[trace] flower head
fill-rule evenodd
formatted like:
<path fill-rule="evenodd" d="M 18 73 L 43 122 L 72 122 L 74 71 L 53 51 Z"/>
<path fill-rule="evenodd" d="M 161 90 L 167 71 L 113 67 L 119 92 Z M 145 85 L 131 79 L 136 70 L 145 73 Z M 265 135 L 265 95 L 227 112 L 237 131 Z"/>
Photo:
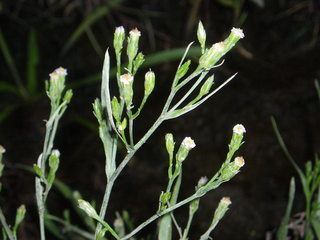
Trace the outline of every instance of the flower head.
<path fill-rule="evenodd" d="M 243 39 L 245 35 L 244 34 L 242 29 L 238 28 L 232 28 L 231 32 L 236 36 L 241 39 L 242 37 Z"/>
<path fill-rule="evenodd" d="M 57 81 L 59 78 L 64 77 L 67 75 L 67 70 L 64 68 L 60 67 L 56 69 L 50 74 L 49 74 L 51 82 L 52 81 Z"/>
<path fill-rule="evenodd" d="M 239 156 L 234 159 L 234 164 L 238 167 L 240 168 L 244 166 L 245 165 L 245 161 L 243 157 L 241 156 Z"/>
<path fill-rule="evenodd" d="M 246 132 L 246 131 L 245 127 L 241 124 L 238 124 L 234 126 L 233 131 L 236 135 L 237 134 L 241 135 Z"/>
<path fill-rule="evenodd" d="M 220 201 L 222 204 L 229 205 L 231 204 L 231 201 L 229 197 L 223 197 Z"/>
<path fill-rule="evenodd" d="M 200 178 L 197 185 L 199 188 L 203 186 L 208 182 L 208 178 L 205 176 L 204 176 Z"/>
<path fill-rule="evenodd" d="M 185 148 L 189 150 L 193 149 L 196 145 L 194 141 L 191 137 L 187 137 L 183 140 L 182 144 Z"/>
<path fill-rule="evenodd" d="M 132 30 L 129 32 L 129 35 L 132 37 L 140 37 L 141 36 L 141 32 L 136 28 Z"/>
<path fill-rule="evenodd" d="M 55 155 L 58 159 L 60 156 L 60 151 L 56 149 L 52 150 L 52 155 Z"/>
<path fill-rule="evenodd" d="M 133 81 L 133 76 L 131 74 L 127 73 L 128 74 L 124 74 L 120 76 L 120 82 L 124 85 L 128 85 L 132 83 Z"/>

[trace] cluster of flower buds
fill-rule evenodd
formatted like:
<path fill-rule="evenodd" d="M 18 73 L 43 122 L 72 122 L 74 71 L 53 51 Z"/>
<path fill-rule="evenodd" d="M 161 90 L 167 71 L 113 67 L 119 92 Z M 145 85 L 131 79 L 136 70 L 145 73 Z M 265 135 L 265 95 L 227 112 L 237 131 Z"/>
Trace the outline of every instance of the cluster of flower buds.
<path fill-rule="evenodd" d="M 199 60 L 199 67 L 202 69 L 208 70 L 214 67 L 217 62 L 229 51 L 230 51 L 239 40 L 244 37 L 244 34 L 242 30 L 237 28 L 233 28 L 231 31 L 230 35 L 222 42 L 217 43 L 213 44 L 211 48 L 205 50 Z"/>

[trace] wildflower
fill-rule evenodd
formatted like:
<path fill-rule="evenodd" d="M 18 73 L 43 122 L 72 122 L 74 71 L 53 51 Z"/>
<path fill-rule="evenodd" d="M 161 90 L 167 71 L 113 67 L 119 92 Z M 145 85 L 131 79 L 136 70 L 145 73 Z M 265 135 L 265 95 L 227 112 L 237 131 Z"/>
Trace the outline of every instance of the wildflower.
<path fill-rule="evenodd" d="M 128 85 L 132 83 L 133 81 L 133 76 L 131 74 L 127 73 L 128 74 L 124 74 L 120 76 L 120 82 L 124 85 Z"/>
<path fill-rule="evenodd" d="M 244 38 L 245 35 L 244 34 L 242 29 L 238 28 L 232 28 L 231 32 L 237 37 L 241 39 Z"/>
<path fill-rule="evenodd" d="M 241 156 L 240 157 L 236 157 L 234 161 L 235 166 L 239 167 L 240 168 L 244 166 L 245 162 L 244 158 Z"/>
<path fill-rule="evenodd" d="M 245 128 L 242 124 L 238 124 L 234 126 L 233 131 L 235 134 L 243 135 L 244 132 L 245 134 L 246 130 Z"/>
<path fill-rule="evenodd" d="M 190 150 L 196 146 L 195 142 L 194 141 L 191 137 L 187 137 L 183 139 L 182 145 L 188 150 Z"/>
<path fill-rule="evenodd" d="M 120 26 L 115 29 L 114 36 L 114 42 L 113 42 L 116 54 L 117 54 L 118 56 L 121 51 L 123 47 L 123 44 L 125 36 L 125 31 L 123 27 L 124 26 Z"/>
<path fill-rule="evenodd" d="M 193 139 L 189 137 L 186 137 L 181 144 L 178 151 L 176 155 L 176 160 L 179 162 L 183 162 L 186 158 L 188 155 L 189 151 L 195 147 L 196 145 Z"/>

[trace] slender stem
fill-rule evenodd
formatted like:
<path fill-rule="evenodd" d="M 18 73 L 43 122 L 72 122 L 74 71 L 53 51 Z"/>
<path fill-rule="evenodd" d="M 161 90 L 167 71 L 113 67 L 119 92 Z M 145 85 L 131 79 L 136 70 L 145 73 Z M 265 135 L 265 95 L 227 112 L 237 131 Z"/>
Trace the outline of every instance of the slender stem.
<path fill-rule="evenodd" d="M 181 239 L 182 240 L 187 240 L 188 235 L 191 225 L 193 219 L 194 213 L 189 215 L 187 224 L 185 229 L 184 230 L 183 235 Z"/>
<path fill-rule="evenodd" d="M 5 217 L 1 208 L 0 209 L 0 221 L 6 233 L 10 240 L 16 240 L 16 239 L 13 234 L 9 226 L 6 221 Z"/>
<path fill-rule="evenodd" d="M 145 227 L 160 217 L 166 214 L 171 212 L 176 209 L 202 196 L 202 194 L 196 193 L 189 197 L 170 207 L 159 213 L 155 214 L 141 224 L 135 229 L 130 233 L 122 238 L 120 239 L 123 240 L 129 239 L 132 237 L 140 231 Z"/>
<path fill-rule="evenodd" d="M 66 230 L 69 231 L 73 232 L 81 236 L 86 239 L 90 240 L 94 240 L 95 239 L 94 235 L 88 232 L 83 230 L 78 227 L 73 225 L 66 221 L 64 221 L 64 220 L 52 215 L 46 215 L 46 219 L 47 218 L 51 220 L 59 223 L 63 225 L 64 225 Z"/>
<path fill-rule="evenodd" d="M 130 142 L 130 146 L 133 147 L 134 145 L 133 129 L 133 119 L 131 111 L 130 110 L 129 119 L 129 130 Z"/>
<path fill-rule="evenodd" d="M 171 217 L 176 228 L 178 232 L 180 238 L 182 238 L 182 231 L 179 225 L 178 224 L 178 223 L 173 213 L 171 211 L 170 216 Z"/>

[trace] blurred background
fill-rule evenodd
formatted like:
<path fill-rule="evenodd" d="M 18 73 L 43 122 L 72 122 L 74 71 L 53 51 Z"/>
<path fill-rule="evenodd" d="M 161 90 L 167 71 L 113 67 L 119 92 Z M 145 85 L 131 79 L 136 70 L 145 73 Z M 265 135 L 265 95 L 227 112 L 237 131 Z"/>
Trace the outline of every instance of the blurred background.
<path fill-rule="evenodd" d="M 140 47 L 145 55 L 150 56 L 140 74 L 142 81 L 137 80 L 136 92 L 143 94 L 143 76 L 149 67 L 157 74 L 156 89 L 136 125 L 136 136 L 141 137 L 158 115 L 165 100 L 183 48 L 196 39 L 196 31 L 198 20 L 202 21 L 207 31 L 208 44 L 223 40 L 233 26 L 243 28 L 246 36 L 236 48 L 229 53 L 223 66 L 215 70 L 215 80 L 220 83 L 234 73 L 238 72 L 236 79 L 201 107 L 181 118 L 169 121 L 162 125 L 135 157 L 116 183 L 107 217 L 108 222 L 115 220 L 115 211 L 127 210 L 136 225 L 154 213 L 158 206 L 158 196 L 167 184 L 167 157 L 164 144 L 164 134 L 171 131 L 179 143 L 185 136 L 192 136 L 197 145 L 185 163 L 181 199 L 193 193 L 195 184 L 201 176 L 209 176 L 216 171 L 224 160 L 233 125 L 243 123 L 247 129 L 246 142 L 241 151 L 246 160 L 246 165 L 238 176 L 201 200 L 201 206 L 191 230 L 191 239 L 196 239 L 207 229 L 220 197 L 231 196 L 232 207 L 214 233 L 214 239 L 264 239 L 267 233 L 273 233 L 279 225 L 285 211 L 290 177 L 297 175 L 281 150 L 272 128 L 270 117 L 274 116 L 290 151 L 300 166 L 313 158 L 320 146 L 319 124 L 320 120 L 320 106 L 314 83 L 315 79 L 320 77 L 320 50 L 319 37 L 320 1 L 313 0 L 126 0 L 1 0 L 0 7 L 0 142 L 6 149 L 5 161 L 7 168 L 2 179 L 3 187 L 0 203 L 9 219 L 13 221 L 15 210 L 21 203 L 26 203 L 28 214 L 20 232 L 20 239 L 39 239 L 34 191 L 34 175 L 25 170 L 23 166 L 32 166 L 41 151 L 44 137 L 45 120 L 49 114 L 49 102 L 44 92 L 44 81 L 55 68 L 62 66 L 68 69 L 68 84 L 74 91 L 74 97 L 60 125 L 55 144 L 62 154 L 58 177 L 69 189 L 79 191 L 85 199 L 94 200 L 100 206 L 106 182 L 104 170 L 104 155 L 91 105 L 100 92 L 100 81 L 104 50 L 112 46 L 113 32 L 116 26 L 123 25 L 127 30 L 136 27 L 142 32 Z M 72 208 L 72 202 L 61 188 L 55 188 L 50 194 L 48 205 L 49 212 L 61 217 L 64 209 Z M 297 182 L 297 193 L 293 213 L 303 212 L 304 200 L 300 184 Z M 187 221 L 188 207 L 176 211 L 176 215 L 181 224 Z M 156 228 L 155 223 L 141 232 L 140 237 L 153 236 Z M 192 57 L 196 60 L 200 53 L 194 52 Z M 52 233 L 47 239 L 58 239 Z M 76 217 L 73 221 L 81 226 Z"/>

